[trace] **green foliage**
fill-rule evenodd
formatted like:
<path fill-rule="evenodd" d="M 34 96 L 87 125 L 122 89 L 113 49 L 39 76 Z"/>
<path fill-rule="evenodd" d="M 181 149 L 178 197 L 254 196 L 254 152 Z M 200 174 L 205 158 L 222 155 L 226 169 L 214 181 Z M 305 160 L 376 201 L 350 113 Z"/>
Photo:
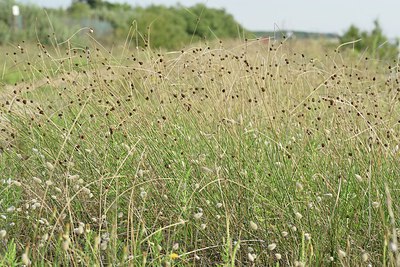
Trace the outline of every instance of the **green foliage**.
<path fill-rule="evenodd" d="M 0 20 L 0 44 L 6 44 L 9 40 L 11 35 L 10 28 L 4 21 Z"/>
<path fill-rule="evenodd" d="M 0 43 L 13 42 L 19 42 L 21 39 L 39 41 L 46 44 L 54 42 L 56 36 L 61 41 L 68 39 L 77 29 L 85 27 L 93 27 L 97 37 L 104 41 L 114 42 L 120 40 L 125 40 L 129 32 L 134 39 L 136 45 L 145 46 L 149 45 L 154 48 L 176 49 L 186 44 L 204 39 L 222 38 L 236 38 L 243 32 L 243 28 L 236 22 L 232 16 L 222 9 L 207 8 L 205 5 L 199 4 L 192 7 L 185 7 L 180 5 L 173 7 L 168 7 L 161 5 L 154 5 L 144 8 L 98 0 L 90 1 L 73 1 L 70 7 L 66 10 L 47 9 L 43 11 L 40 7 L 29 5 L 21 5 L 21 19 L 23 28 L 10 35 L 12 22 L 10 14 L 13 1 L 8 0 L 0 3 Z M 107 28 L 112 28 L 111 33 Z"/>
<path fill-rule="evenodd" d="M 20 38 L 23 38 L 25 40 L 32 40 L 39 41 L 45 44 L 50 44 L 56 40 L 63 41 L 69 38 L 78 27 L 66 27 L 66 18 L 67 17 L 63 16 L 64 11 L 52 10 L 44 10 L 38 7 L 34 6 L 21 6 L 21 14 L 23 14 L 23 22 L 25 26 L 24 30 L 20 31 Z"/>
<path fill-rule="evenodd" d="M 72 17 L 75 18 L 79 18 L 90 17 L 91 15 L 91 8 L 88 4 L 80 2 L 74 2 L 67 10 L 68 14 Z"/>
<path fill-rule="evenodd" d="M 11 267 L 20 265 L 17 259 L 17 249 L 14 240 L 12 240 L 7 244 L 7 248 L 4 254 L 3 253 L 0 253 L 0 266 L 9 266 Z M 1 252 L 1 248 L 0 251 Z"/>
<path fill-rule="evenodd" d="M 156 47 L 175 48 L 180 46 L 185 43 L 206 39 L 210 40 L 215 38 L 224 39 L 231 39 L 238 38 L 240 33 L 244 31 L 242 27 L 235 21 L 232 15 L 228 14 L 225 10 L 221 9 L 208 8 L 201 3 L 189 8 L 179 5 L 177 7 L 153 6 L 144 9 L 140 8 L 135 9 L 137 15 L 132 18 L 138 22 L 138 31 L 145 35 L 145 39 L 149 38 L 150 47 Z"/>
<path fill-rule="evenodd" d="M 360 52 L 367 51 L 371 56 L 383 59 L 396 59 L 398 55 L 398 39 L 395 43 L 390 42 L 388 38 L 384 34 L 379 22 L 376 19 L 374 22 L 374 29 L 370 32 L 365 31 L 361 31 L 357 26 L 351 25 L 344 35 L 340 38 L 340 42 L 343 43 L 354 42 L 353 46 L 355 51 Z"/>
<path fill-rule="evenodd" d="M 14 2 L 13 0 L 5 0 L 0 2 L 0 45 L 3 44 L 7 43 L 10 39 L 11 35 L 11 8 Z"/>
<path fill-rule="evenodd" d="M 168 8 L 161 6 L 151 6 L 141 11 L 136 19 L 139 31 L 145 36 L 144 44 L 148 43 L 153 47 L 164 47 L 170 49 L 183 45 L 188 39 L 188 35 L 186 31 L 186 22 L 184 18 L 176 15 L 176 10 L 173 8 Z"/>
<path fill-rule="evenodd" d="M 14 0 L 3 0 L 1 1 L 0 2 L 0 20 L 9 25 L 11 24 L 11 15 L 12 5 L 15 3 Z"/>
<path fill-rule="evenodd" d="M 64 40 L 70 37 L 76 29 L 76 27 L 66 27 L 66 21 L 67 17 L 66 12 L 62 10 L 50 9 L 44 10 L 38 6 L 30 5 L 20 5 L 20 15 L 17 17 L 13 17 L 11 13 L 12 7 L 15 2 L 12 0 L 0 1 L 0 44 L 5 44 L 9 42 L 19 42 L 23 40 L 36 42 L 39 41 L 46 44 L 54 42 L 56 36 L 60 40 Z M 85 14 L 83 11 L 83 4 L 78 3 L 73 7 L 76 9 L 75 13 Z M 50 35 L 54 39 L 49 39 Z"/>
<path fill-rule="evenodd" d="M 339 35 L 332 33 L 308 32 L 310 31 L 297 31 L 279 30 L 277 31 L 253 31 L 252 34 L 257 37 L 259 38 L 268 37 L 273 37 L 276 39 L 292 36 L 293 36 L 297 39 L 338 39 Z"/>
<path fill-rule="evenodd" d="M 97 8 L 103 5 L 103 1 L 101 0 L 75 0 L 72 5 L 80 4 L 84 4 L 90 6 L 88 7 L 95 9 L 93 8 Z"/>
<path fill-rule="evenodd" d="M 198 4 L 194 6 L 189 8 L 180 7 L 179 11 L 187 22 L 187 34 L 197 36 L 203 38 L 211 38 L 215 37 L 222 38 L 232 38 L 238 36 L 238 29 L 242 29 L 234 19 L 232 15 L 228 14 L 224 9 L 218 9 L 208 8 L 203 4 Z"/>

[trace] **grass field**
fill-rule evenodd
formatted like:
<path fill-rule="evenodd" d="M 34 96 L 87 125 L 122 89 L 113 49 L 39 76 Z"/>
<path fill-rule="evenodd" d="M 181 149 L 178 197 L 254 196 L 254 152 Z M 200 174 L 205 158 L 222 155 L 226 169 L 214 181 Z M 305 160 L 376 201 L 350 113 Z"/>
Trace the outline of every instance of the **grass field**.
<path fill-rule="evenodd" d="M 142 50 L 125 45 L 109 51 L 94 41 L 87 49 L 72 45 L 36 47 L 23 44 L 2 55 L 4 64 L 1 87 L 0 222 L 0 265 L 67 266 L 366 266 L 395 266 L 400 263 L 398 250 L 400 154 L 400 92 L 398 63 L 374 60 L 322 41 L 272 41 L 268 44 L 254 40 L 200 45 L 173 52 Z"/>

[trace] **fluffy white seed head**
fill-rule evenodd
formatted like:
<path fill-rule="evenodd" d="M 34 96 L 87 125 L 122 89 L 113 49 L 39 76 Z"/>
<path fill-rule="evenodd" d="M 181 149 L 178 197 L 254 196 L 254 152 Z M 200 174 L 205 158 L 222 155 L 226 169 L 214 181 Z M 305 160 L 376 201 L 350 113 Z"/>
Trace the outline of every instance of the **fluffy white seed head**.
<path fill-rule="evenodd" d="M 54 171 L 55 168 L 53 164 L 49 162 L 46 162 L 46 166 L 48 170 L 53 171 Z"/>
<path fill-rule="evenodd" d="M 298 191 L 302 191 L 303 190 L 303 186 L 300 182 L 296 182 L 296 188 Z"/>
<path fill-rule="evenodd" d="M 73 181 L 79 179 L 79 175 L 77 174 L 73 175 L 69 175 L 68 178 L 69 180 Z"/>
<path fill-rule="evenodd" d="M 389 244 L 390 250 L 395 253 L 398 251 L 398 246 L 396 241 L 391 241 Z"/>
<path fill-rule="evenodd" d="M 89 195 L 90 195 L 91 191 L 89 188 L 85 187 L 84 187 L 81 189 L 84 194 Z"/>
<path fill-rule="evenodd" d="M 46 233 L 41 237 L 42 241 L 47 241 L 49 237 L 49 235 L 50 234 Z"/>
<path fill-rule="evenodd" d="M 65 239 L 62 243 L 62 249 L 65 251 L 67 251 L 69 248 L 71 242 L 69 238 L 69 237 Z"/>
<path fill-rule="evenodd" d="M 40 178 L 36 177 L 32 177 L 33 181 L 35 181 L 35 182 L 40 184 L 41 182 L 42 184 L 42 180 Z"/>
<path fill-rule="evenodd" d="M 203 213 L 201 212 L 196 213 L 194 214 L 194 218 L 195 220 L 199 220 L 203 215 Z"/>
<path fill-rule="evenodd" d="M 272 243 L 268 245 L 268 250 L 273 251 L 276 247 L 277 246 L 276 243 Z"/>
<path fill-rule="evenodd" d="M 256 258 L 256 254 L 248 253 L 248 258 L 250 262 L 254 262 Z"/>
<path fill-rule="evenodd" d="M 311 240 L 311 234 L 307 233 L 305 233 L 304 236 L 307 241 Z"/>
<path fill-rule="evenodd" d="M 258 230 L 258 226 L 255 222 L 251 221 L 250 222 L 250 228 L 255 231 Z"/>
<path fill-rule="evenodd" d="M 22 263 L 27 266 L 28 266 L 32 263 L 31 262 L 30 260 L 27 252 L 26 252 L 22 254 L 21 259 Z"/>
<path fill-rule="evenodd" d="M 81 224 L 80 226 L 74 229 L 74 233 L 78 235 L 80 235 L 84 233 L 84 228 Z"/>
<path fill-rule="evenodd" d="M 364 252 L 362 255 L 362 260 L 363 262 L 367 262 L 369 259 L 369 257 L 368 253 Z"/>
<path fill-rule="evenodd" d="M 15 206 L 9 206 L 11 207 L 7 208 L 7 212 L 11 213 L 15 211 L 16 207 L 15 209 Z"/>
<path fill-rule="evenodd" d="M 33 204 L 32 203 L 31 208 L 33 210 L 37 210 L 35 209 L 40 208 L 41 204 L 38 202 L 37 202 Z"/>
<path fill-rule="evenodd" d="M 137 174 L 138 176 L 138 177 L 142 178 L 144 175 L 144 170 L 140 169 L 139 169 Z"/>
<path fill-rule="evenodd" d="M 2 229 L 4 230 L 0 230 L 0 240 L 5 238 L 5 237 L 7 234 L 6 230 Z"/>
<path fill-rule="evenodd" d="M 275 257 L 277 260 L 281 260 L 282 257 L 280 253 L 276 253 L 275 256 Z"/>
<path fill-rule="evenodd" d="M 340 249 L 338 251 L 338 255 L 340 259 L 342 259 L 346 257 L 347 256 L 346 252 Z"/>
<path fill-rule="evenodd" d="M 143 200 L 144 199 L 147 197 L 147 192 L 143 190 L 140 192 L 140 196 Z"/>
<path fill-rule="evenodd" d="M 301 213 L 297 212 L 295 214 L 296 219 L 300 220 L 304 217 L 303 216 Z"/>
<path fill-rule="evenodd" d="M 103 250 L 103 251 L 107 249 L 108 242 L 106 241 L 102 241 L 100 244 L 100 249 Z"/>

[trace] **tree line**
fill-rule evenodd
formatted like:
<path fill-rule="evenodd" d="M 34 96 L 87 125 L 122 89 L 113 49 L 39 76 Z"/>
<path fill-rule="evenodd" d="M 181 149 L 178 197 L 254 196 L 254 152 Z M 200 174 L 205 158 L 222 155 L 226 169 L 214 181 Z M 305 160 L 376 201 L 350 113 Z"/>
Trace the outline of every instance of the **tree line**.
<path fill-rule="evenodd" d="M 93 27 L 96 38 L 104 42 L 115 42 L 119 40 L 125 40 L 129 32 L 132 39 L 140 46 L 150 46 L 154 48 L 163 47 L 169 49 L 174 49 L 186 44 L 204 39 L 209 40 L 215 38 L 237 38 L 248 33 L 234 18 L 223 9 L 209 8 L 202 4 L 198 4 L 191 7 L 180 5 L 169 7 L 161 5 L 152 5 L 147 7 L 133 6 L 126 4 L 114 3 L 98 0 L 74 0 L 67 9 L 40 8 L 34 5 L 19 5 L 20 11 L 20 16 L 13 16 L 11 12 L 15 0 L 1 0 L 0 5 L 0 44 L 5 44 L 11 42 L 17 42 L 21 40 L 32 41 L 38 41 L 42 43 L 53 43 L 56 37 L 59 42 L 66 40 L 82 27 Z M 73 38 L 78 42 L 83 42 L 83 38 L 78 34 Z"/>

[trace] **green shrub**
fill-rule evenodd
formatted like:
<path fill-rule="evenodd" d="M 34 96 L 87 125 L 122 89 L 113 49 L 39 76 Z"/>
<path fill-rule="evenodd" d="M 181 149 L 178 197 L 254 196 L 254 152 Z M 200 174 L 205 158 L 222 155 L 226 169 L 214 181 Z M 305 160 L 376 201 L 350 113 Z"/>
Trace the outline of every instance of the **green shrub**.
<path fill-rule="evenodd" d="M 355 41 L 353 45 L 354 49 L 358 52 L 363 52 L 365 51 L 373 57 L 384 59 L 396 59 L 398 56 L 398 49 L 399 43 L 397 39 L 396 42 L 390 42 L 388 38 L 384 34 L 382 29 L 377 19 L 374 23 L 374 29 L 370 32 L 362 31 L 357 27 L 352 24 L 349 28 L 341 38 L 340 40 L 342 44 Z"/>
<path fill-rule="evenodd" d="M 204 39 L 212 39 L 217 38 L 224 39 L 229 38 L 233 39 L 238 37 L 238 33 L 244 30 L 235 20 L 232 16 L 222 9 L 209 8 L 202 4 L 191 7 L 186 7 L 179 5 L 172 7 L 168 7 L 161 5 L 153 5 L 145 8 L 141 7 L 134 7 L 124 4 L 110 3 L 106 1 L 73 1 L 72 5 L 66 10 L 58 9 L 43 9 L 34 5 L 20 5 L 21 13 L 21 28 L 17 34 L 9 35 L 9 28 L 11 24 L 11 7 L 15 2 L 11 0 L 0 2 L 0 44 L 9 41 L 18 42 L 22 39 L 29 41 L 39 41 L 46 44 L 68 39 L 78 29 L 84 27 L 91 27 L 95 28 L 96 37 L 104 41 L 124 41 L 130 31 L 134 39 L 137 45 L 144 46 L 148 44 L 154 48 L 162 47 L 168 49 L 174 49 L 186 44 Z M 129 30 L 133 24 L 133 32 Z"/>
<path fill-rule="evenodd" d="M 179 11 L 182 17 L 184 17 L 187 23 L 187 33 L 192 36 L 197 36 L 201 38 L 212 38 L 216 37 L 221 38 L 233 38 L 238 37 L 238 30 L 243 28 L 234 20 L 233 16 L 227 13 L 224 9 L 220 9 L 208 8 L 203 4 L 198 4 L 194 6 L 189 8 L 180 7 Z"/>
<path fill-rule="evenodd" d="M 10 28 L 4 21 L 0 20 L 0 44 L 4 44 L 8 42 L 10 38 L 11 34 L 10 32 Z"/>
<path fill-rule="evenodd" d="M 150 44 L 153 47 L 164 47 L 168 49 L 176 48 L 188 41 L 189 37 L 186 31 L 186 22 L 184 18 L 176 15 L 176 9 L 172 8 L 167 8 L 163 6 L 150 6 L 142 11 L 136 19 L 138 26 L 138 31 L 145 36 L 145 42 Z"/>

